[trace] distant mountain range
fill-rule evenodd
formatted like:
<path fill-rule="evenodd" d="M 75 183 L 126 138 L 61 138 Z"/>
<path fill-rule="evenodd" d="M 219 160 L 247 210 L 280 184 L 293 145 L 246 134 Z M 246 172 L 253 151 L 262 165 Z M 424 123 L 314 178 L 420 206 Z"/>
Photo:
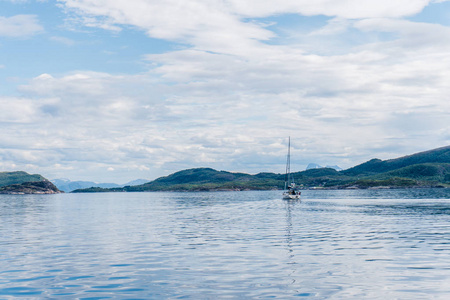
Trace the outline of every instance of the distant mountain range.
<path fill-rule="evenodd" d="M 334 170 L 340 171 L 343 169 L 336 165 L 330 166 L 332 165 L 326 165 L 328 166 L 324 167 L 315 163 L 311 163 L 307 166 L 306 170 L 312 169 L 329 168 L 336 169 Z"/>
<path fill-rule="evenodd" d="M 29 174 L 23 171 L 9 172 L 0 172 L 0 193 L 19 194 L 37 193 L 41 194 L 50 193 L 57 193 L 61 191 L 86 192 L 126 192 L 149 191 L 210 191 L 233 190 L 259 190 L 280 189 L 284 187 L 285 174 L 261 173 L 254 175 L 215 170 L 210 168 L 197 168 L 180 171 L 164 177 L 151 181 L 140 179 L 121 185 L 110 183 L 99 183 L 84 181 L 72 181 L 65 179 L 55 179 L 52 183 L 42 176 L 37 174 Z M 316 165 L 304 171 L 293 173 L 296 182 L 304 188 L 341 189 L 388 188 L 450 187 L 450 146 L 448 146 L 393 159 L 387 160 L 373 159 L 351 168 L 344 170 L 337 170 L 333 167 L 322 168 Z"/>
<path fill-rule="evenodd" d="M 150 181 L 145 179 L 140 179 L 134 180 L 122 185 L 114 183 L 99 183 L 88 181 L 72 181 L 68 179 L 52 179 L 51 182 L 60 190 L 66 192 L 70 192 L 78 189 L 82 189 L 94 187 L 107 188 L 120 188 L 126 186 L 130 186 L 141 185 Z"/>
<path fill-rule="evenodd" d="M 408 188 L 431 187 L 450 187 L 450 146 L 448 146 L 395 159 L 385 160 L 374 159 L 346 170 L 337 171 L 333 168 L 311 168 L 305 171 L 293 173 L 295 180 L 305 188 L 341 189 L 376 188 Z M 231 190 L 257 190 L 280 189 L 284 186 L 284 174 L 266 173 L 261 173 L 254 175 L 215 170 L 210 168 L 197 168 L 180 171 L 144 184 L 133 186 L 110 188 L 95 187 L 87 189 L 76 190 L 73 192 L 116 192 L 125 191 L 129 192 L 136 191 L 208 191 Z"/>

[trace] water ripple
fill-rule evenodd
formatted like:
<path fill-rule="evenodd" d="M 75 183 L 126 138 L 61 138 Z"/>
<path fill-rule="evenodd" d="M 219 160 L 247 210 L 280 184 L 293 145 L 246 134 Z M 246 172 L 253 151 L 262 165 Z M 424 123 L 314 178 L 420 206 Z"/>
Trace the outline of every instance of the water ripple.
<path fill-rule="evenodd" d="M 71 194 L 50 196 L 10 196 L 0 197 L 0 297 L 83 299 L 176 299 L 180 298 L 203 299 L 230 298 L 241 299 L 281 298 L 340 299 L 351 298 L 422 299 L 426 298 L 443 299 L 450 297 L 450 287 L 445 283 L 450 281 L 450 203 L 447 191 L 438 190 L 433 200 L 433 191 L 413 191 L 378 191 L 305 191 L 302 201 L 288 202 L 279 199 L 279 192 L 154 193 Z"/>

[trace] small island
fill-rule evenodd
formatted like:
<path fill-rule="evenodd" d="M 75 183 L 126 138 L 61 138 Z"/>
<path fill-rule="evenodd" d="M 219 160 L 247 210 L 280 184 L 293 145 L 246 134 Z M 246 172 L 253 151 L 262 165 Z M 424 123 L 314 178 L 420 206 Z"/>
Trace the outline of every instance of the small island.
<path fill-rule="evenodd" d="M 16 184 L 3 187 L 0 188 L 0 194 L 55 194 L 62 193 L 58 188 L 49 181 L 40 181 L 38 182 L 27 182 L 20 184 Z"/>
<path fill-rule="evenodd" d="M 55 185 L 45 178 L 39 174 L 35 174 L 31 175 L 25 172 L 21 171 L 14 172 L 0 172 L 0 194 L 55 194 L 62 193 Z"/>

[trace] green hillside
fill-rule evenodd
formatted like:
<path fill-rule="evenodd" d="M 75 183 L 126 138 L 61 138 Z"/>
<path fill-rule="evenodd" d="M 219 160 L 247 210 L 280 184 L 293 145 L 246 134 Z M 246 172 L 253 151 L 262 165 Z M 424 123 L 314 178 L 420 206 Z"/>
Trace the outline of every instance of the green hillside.
<path fill-rule="evenodd" d="M 402 157 L 383 161 L 384 160 L 374 159 L 341 172 L 343 174 L 358 179 L 349 184 L 359 188 L 380 186 L 381 187 L 425 187 L 429 186 L 450 187 L 450 146 L 447 146 Z"/>
<path fill-rule="evenodd" d="M 247 181 L 252 180 L 253 176 L 248 174 L 240 173 L 234 173 L 223 171 L 217 171 L 213 169 L 209 168 L 198 168 L 194 169 L 191 169 L 180 171 L 168 176 L 157 179 L 151 183 L 162 185 L 181 184 L 188 184 L 215 183 L 224 183 L 234 181 Z M 150 183 L 146 183 L 145 185 Z"/>
<path fill-rule="evenodd" d="M 304 188 L 324 188 L 335 189 L 358 188 L 374 188 L 378 187 L 389 188 L 436 187 L 450 187 L 450 147 L 444 147 L 395 159 L 385 160 L 374 159 L 349 169 L 340 171 L 329 168 L 312 169 L 292 174 L 297 184 Z M 127 186 L 123 188 L 104 189 L 96 187 L 88 189 L 77 190 L 73 192 L 108 192 L 123 191 L 127 192 L 144 191 L 208 191 L 231 190 L 260 190 L 283 189 L 285 175 L 265 172 L 254 175 L 215 170 L 210 168 L 197 168 L 180 171 L 175 173 L 138 186 Z"/>
<path fill-rule="evenodd" d="M 37 174 L 31 175 L 25 172 L 21 171 L 16 171 L 14 172 L 0 172 L 0 187 L 6 186 L 14 184 L 21 184 L 25 182 L 34 182 L 47 180 L 42 176 Z"/>
<path fill-rule="evenodd" d="M 450 163 L 426 163 L 422 164 L 418 164 L 412 165 L 394 170 L 379 175 L 371 176 L 371 178 L 383 178 L 387 179 L 392 178 L 400 178 L 411 179 L 416 181 L 418 185 L 433 185 L 446 184 L 450 184 Z"/>
<path fill-rule="evenodd" d="M 418 164 L 435 163 L 450 163 L 450 146 L 439 148 L 402 157 L 396 159 L 392 159 L 383 161 L 378 159 L 373 159 L 367 162 L 343 171 L 340 171 L 344 174 L 351 176 L 366 175 L 370 175 L 388 172 L 410 166 Z"/>
<path fill-rule="evenodd" d="M 209 168 L 196 168 L 177 172 L 168 176 L 159 178 L 151 182 L 141 185 L 130 187 L 126 187 L 122 190 L 129 191 L 180 191 L 191 191 L 214 190 L 258 190 L 277 189 L 282 187 L 283 182 L 278 179 L 279 175 L 267 173 L 264 174 L 252 175 L 241 173 L 235 173 L 223 171 L 219 171 Z"/>

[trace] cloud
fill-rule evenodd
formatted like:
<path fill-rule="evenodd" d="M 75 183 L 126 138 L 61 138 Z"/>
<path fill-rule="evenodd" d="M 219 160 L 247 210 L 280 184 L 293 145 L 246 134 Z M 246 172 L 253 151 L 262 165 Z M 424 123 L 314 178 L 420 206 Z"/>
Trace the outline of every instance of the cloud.
<path fill-rule="evenodd" d="M 49 38 L 51 39 L 50 40 L 63 44 L 67 46 L 71 46 L 75 45 L 75 41 L 71 39 L 65 37 L 57 36 L 53 36 Z"/>
<path fill-rule="evenodd" d="M 231 0 L 230 2 L 236 12 L 247 17 L 256 16 L 260 17 L 283 13 L 296 13 L 309 16 L 316 15 L 322 15 L 339 17 L 351 19 L 382 17 L 401 17 L 411 15 L 419 12 L 430 2 L 427 0 L 412 0 L 414 1 L 402 0 L 393 2 L 384 0 L 380 1 L 362 0 L 347 0 L 339 1 L 327 0 L 309 1 L 303 0 L 297 1 L 293 0 L 289 0 L 274 2 L 268 2 L 261 4 L 261 2 L 256 0 L 244 1 Z"/>
<path fill-rule="evenodd" d="M 105 0 L 60 0 L 69 8 L 75 9 L 79 12 L 91 16 L 106 17 L 105 22 L 134 25 L 146 29 L 157 37 L 174 38 L 191 31 L 200 29 L 205 25 L 226 27 L 234 22 L 239 18 L 259 18 L 288 13 L 295 13 L 308 16 L 321 15 L 350 19 L 377 18 L 383 17 L 396 18 L 413 15 L 419 12 L 431 2 L 428 0 L 400 0 L 396 1 L 348 0 L 335 1 L 329 0 L 308 1 L 304 0 L 286 0 L 274 2 L 267 1 L 263 2 L 255 0 L 243 1 L 232 0 L 224 1 L 215 1 L 197 0 L 186 2 L 173 1 L 154 1 L 135 0 L 131 6 L 128 1 L 122 0 L 109 1 Z M 243 35 L 247 34 L 244 30 Z M 225 24 L 217 25 L 224 22 Z"/>
<path fill-rule="evenodd" d="M 115 1 L 70 1 L 63 1 L 66 7 L 77 12 L 86 25 L 106 28 L 110 27 L 117 30 L 119 26 L 132 26 L 144 31 L 151 37 L 179 42 L 209 51 L 242 55 L 243 51 L 247 53 L 259 45 L 256 41 L 267 40 L 273 37 L 273 33 L 252 22 L 242 22 L 237 14 L 230 11 L 227 5 L 217 1 L 212 2 L 200 1 L 147 1 L 139 0 L 133 1 L 133 5 L 129 5 L 129 2 L 121 0 Z"/>
<path fill-rule="evenodd" d="M 449 34 L 447 27 L 397 19 L 419 12 L 429 1 L 280 1 L 276 3 L 245 1 L 132 1 L 118 1 L 68 0 L 59 2 L 77 13 L 85 25 L 117 30 L 122 28 L 143 30 L 148 36 L 175 41 L 183 45 L 172 51 L 144 56 L 149 69 L 139 74 L 112 74 L 90 71 L 73 71 L 61 74 L 41 74 L 19 87 L 22 98 L 3 98 L 1 104 L 5 109 L 0 116 L 9 126 L 1 143 L 5 147 L 2 153 L 4 164 L 28 165 L 46 169 L 53 178 L 73 167 L 72 172 L 86 178 L 130 174 L 131 179 L 146 171 L 144 177 L 154 177 L 185 168 L 205 166 L 244 172 L 282 171 L 285 153 L 285 136 L 293 136 L 293 161 L 299 169 L 311 162 L 349 167 L 372 158 L 373 152 L 381 159 L 396 157 L 404 148 L 408 155 L 412 149 L 427 150 L 448 141 L 448 117 L 441 112 L 450 110 L 448 101 L 450 73 L 450 62 L 447 58 Z M 326 25 L 300 37 L 305 40 L 275 43 L 276 32 L 260 18 L 284 13 L 331 16 Z M 365 36 L 357 45 L 346 45 L 343 52 L 332 49 L 325 56 L 307 40 L 315 38 L 320 45 L 350 32 Z M 389 33 L 388 37 L 378 37 L 383 33 Z"/>
<path fill-rule="evenodd" d="M 283 136 L 294 135 L 294 151 L 298 165 L 306 165 L 320 156 L 323 164 L 338 164 L 346 168 L 371 158 L 370 152 L 375 150 L 380 158 L 393 158 L 397 153 L 387 152 L 389 143 L 399 143 L 416 147 L 417 139 L 439 130 L 444 133 L 439 137 L 422 142 L 420 150 L 436 147 L 437 139 L 445 138 L 446 116 L 440 112 L 450 110 L 448 102 L 443 100 L 450 91 L 446 84 L 450 78 L 448 62 L 442 60 L 443 52 L 417 60 L 411 52 L 394 66 L 389 62 L 395 58 L 391 52 L 369 49 L 343 55 L 325 57 L 303 54 L 297 50 L 280 46 L 265 49 L 265 61 L 256 55 L 253 59 L 189 49 L 148 56 L 150 60 L 157 63 L 156 67 L 143 74 L 118 76 L 94 72 L 78 72 L 57 77 L 44 73 L 20 88 L 31 99 L 41 99 L 45 104 L 34 106 L 29 118 L 40 115 L 34 111 L 41 110 L 40 131 L 34 134 L 29 143 L 58 150 L 48 161 L 49 165 L 62 162 L 63 166 L 74 161 L 92 174 L 95 165 L 104 170 L 112 168 L 120 175 L 127 170 L 139 172 L 147 168 L 159 175 L 185 168 L 205 165 L 222 169 L 245 171 L 277 170 L 284 156 Z M 413 121 L 422 126 L 407 126 Z M 47 140 L 52 136 L 52 143 L 38 142 Z M 433 71 L 431 76 L 427 71 L 430 67 Z"/>
<path fill-rule="evenodd" d="M 0 121 L 3 123 L 30 123 L 36 120 L 38 113 L 38 109 L 37 105 L 30 100 L 24 98 L 4 97 L 0 97 L 0 107 L 2 108 L 0 111 Z"/>
<path fill-rule="evenodd" d="M 334 35 L 346 32 L 351 25 L 351 23 L 349 20 L 342 18 L 334 18 L 330 20 L 329 20 L 327 25 L 321 28 L 310 33 L 309 35 Z"/>
<path fill-rule="evenodd" d="M 135 0 L 131 6 L 129 1 L 121 0 L 110 1 L 106 0 L 60 0 L 64 5 L 78 14 L 87 26 L 95 26 L 117 30 L 122 26 L 133 26 L 144 31 L 151 37 L 175 41 L 189 45 L 201 50 L 240 55 L 250 55 L 262 46 L 259 42 L 269 40 L 275 37 L 274 33 L 267 29 L 264 24 L 248 20 L 283 14 L 298 14 L 308 16 L 323 15 L 337 18 L 326 28 L 322 29 L 322 34 L 327 31 L 336 30 L 336 23 L 339 22 L 340 30 L 345 29 L 345 19 L 390 18 L 398 18 L 415 14 L 421 11 L 431 1 L 425 0 L 410 0 L 388 1 L 356 0 L 334 1 L 327 0 L 311 1 L 286 0 L 274 2 L 248 1 L 213 1 L 199 0 L 182 2 L 173 0 L 167 1 L 153 1 Z"/>
<path fill-rule="evenodd" d="M 26 3 L 30 0 L 4 0 L 4 1 L 13 3 L 18 4 Z"/>
<path fill-rule="evenodd" d="M 39 21 L 36 15 L 17 15 L 10 17 L 4 17 L 0 16 L 0 36 L 11 37 L 29 37 L 41 33 L 44 29 L 39 23 Z"/>
<path fill-rule="evenodd" d="M 395 41 L 396 44 L 400 44 L 405 50 L 410 49 L 413 47 L 415 52 L 419 48 L 428 47 L 432 47 L 434 52 L 438 48 L 447 47 L 450 45 L 450 28 L 439 24 L 434 24 L 422 23 L 396 19 L 384 19 L 368 19 L 359 21 L 354 24 L 355 28 L 364 31 L 386 32 L 395 34 L 399 37 Z"/>

